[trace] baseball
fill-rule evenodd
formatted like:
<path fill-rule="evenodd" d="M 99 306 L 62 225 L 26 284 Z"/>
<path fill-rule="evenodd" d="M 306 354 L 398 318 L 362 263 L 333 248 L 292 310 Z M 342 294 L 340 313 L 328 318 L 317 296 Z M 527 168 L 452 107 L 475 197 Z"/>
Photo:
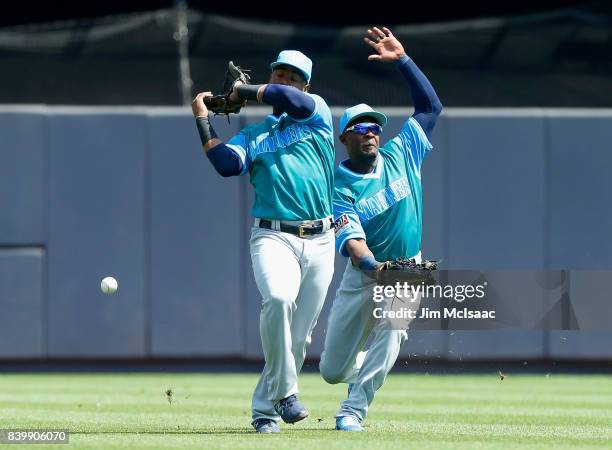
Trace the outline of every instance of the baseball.
<path fill-rule="evenodd" d="M 118 287 L 118 284 L 115 278 L 111 277 L 105 277 L 101 282 L 101 286 L 100 284 L 101 291 L 105 294 L 110 295 L 115 293 Z"/>

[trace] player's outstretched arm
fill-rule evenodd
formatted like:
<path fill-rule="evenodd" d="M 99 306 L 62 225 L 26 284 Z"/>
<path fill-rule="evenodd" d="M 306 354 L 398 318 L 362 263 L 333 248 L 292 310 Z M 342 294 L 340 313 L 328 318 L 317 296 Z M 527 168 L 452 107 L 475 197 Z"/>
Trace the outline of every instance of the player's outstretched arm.
<path fill-rule="evenodd" d="M 430 138 L 438 116 L 442 110 L 442 105 L 433 87 L 427 78 L 411 59 L 406 54 L 402 45 L 386 26 L 381 29 L 374 27 L 369 29 L 364 41 L 374 49 L 376 53 L 367 57 L 371 61 L 396 62 L 398 68 L 407 81 L 409 85 L 415 107 L 414 117 L 425 132 L 428 138 Z"/>
<path fill-rule="evenodd" d="M 310 117 L 316 108 L 316 104 L 313 98 L 307 94 L 294 87 L 278 84 L 249 85 L 243 84 L 239 84 L 235 88 L 230 97 L 230 101 L 236 101 L 253 100 L 270 105 L 284 111 L 291 117 L 298 120 L 302 120 Z"/>
<path fill-rule="evenodd" d="M 224 144 L 218 137 L 209 119 L 209 112 L 204 102 L 204 98 L 212 96 L 212 92 L 203 92 L 196 95 L 192 103 L 192 111 L 195 118 L 198 131 L 203 147 L 204 151 L 218 173 L 225 177 L 233 176 L 241 174 L 244 166 L 244 162 L 238 153 L 233 149 Z"/>

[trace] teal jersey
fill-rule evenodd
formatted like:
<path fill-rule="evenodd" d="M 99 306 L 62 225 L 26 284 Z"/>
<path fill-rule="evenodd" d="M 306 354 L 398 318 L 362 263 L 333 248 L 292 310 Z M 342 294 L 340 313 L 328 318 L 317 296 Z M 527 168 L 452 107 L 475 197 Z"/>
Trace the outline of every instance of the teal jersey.
<path fill-rule="evenodd" d="M 432 146 L 417 121 L 411 117 L 404 125 L 399 134 L 380 148 L 374 172 L 366 174 L 359 174 L 350 170 L 344 161 L 336 168 L 333 205 L 336 228 L 336 247 L 343 256 L 348 256 L 344 245 L 350 239 L 364 239 L 377 261 L 385 261 L 405 256 L 410 257 L 420 252 L 422 225 L 422 204 L 421 165 Z"/>
<path fill-rule="evenodd" d="M 249 172 L 255 195 L 252 215 L 259 218 L 283 220 L 311 220 L 324 218 L 332 215 L 332 207 L 334 164 L 335 159 L 332 117 L 329 107 L 320 96 L 308 94 L 315 100 L 316 106 L 310 117 L 302 120 L 293 119 L 285 113 L 278 117 L 269 115 L 264 122 L 248 126 L 243 129 L 227 143 L 243 160 L 243 174 Z"/>

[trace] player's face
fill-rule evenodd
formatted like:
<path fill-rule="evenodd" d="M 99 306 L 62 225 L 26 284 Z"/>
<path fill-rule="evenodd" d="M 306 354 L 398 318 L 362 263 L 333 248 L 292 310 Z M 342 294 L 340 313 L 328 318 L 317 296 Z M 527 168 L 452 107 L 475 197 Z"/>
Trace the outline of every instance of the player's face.
<path fill-rule="evenodd" d="M 295 69 L 290 66 L 286 65 L 280 65 L 275 68 L 272 72 L 269 80 L 269 84 L 280 84 L 285 85 L 292 86 L 302 91 L 307 92 L 310 87 L 299 72 Z"/>
<path fill-rule="evenodd" d="M 380 136 L 371 131 L 364 134 L 360 134 L 352 131 L 347 131 L 341 136 L 341 140 L 346 146 L 348 155 L 352 159 L 357 159 L 363 161 L 373 160 L 373 159 L 377 158 L 380 140 Z M 358 119 L 354 122 L 350 122 L 349 126 L 357 124 L 376 124 L 377 122 L 373 118 L 365 116 Z"/>

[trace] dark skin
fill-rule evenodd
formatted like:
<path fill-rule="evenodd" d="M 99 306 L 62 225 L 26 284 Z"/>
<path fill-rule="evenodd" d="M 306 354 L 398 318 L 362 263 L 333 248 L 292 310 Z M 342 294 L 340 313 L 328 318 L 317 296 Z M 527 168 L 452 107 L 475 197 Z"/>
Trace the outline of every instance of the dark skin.
<path fill-rule="evenodd" d="M 342 134 L 340 137 L 341 142 L 345 145 L 349 158 L 348 164 L 350 169 L 354 172 L 364 174 L 372 172 L 374 170 L 379 150 L 380 140 L 380 136 L 375 134 L 370 131 L 364 135 L 359 134 L 349 131 Z M 362 116 L 349 123 L 346 128 L 358 123 L 378 123 L 373 117 L 367 116 Z"/>

